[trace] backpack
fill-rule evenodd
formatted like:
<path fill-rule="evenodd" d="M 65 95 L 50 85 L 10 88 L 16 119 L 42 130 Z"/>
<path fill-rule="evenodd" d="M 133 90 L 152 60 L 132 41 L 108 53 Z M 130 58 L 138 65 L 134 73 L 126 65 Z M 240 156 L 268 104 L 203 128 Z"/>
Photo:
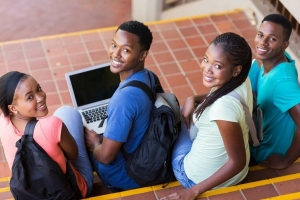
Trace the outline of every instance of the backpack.
<path fill-rule="evenodd" d="M 58 164 L 53 160 L 49 156 L 42 147 L 41 147 L 34 141 L 33 136 L 34 128 L 37 122 L 36 120 L 27 122 L 24 134 L 16 143 L 17 150 L 12 169 L 12 176 L 10 182 L 10 189 L 13 196 L 16 200 L 26 199 L 37 200 L 39 199 L 56 200 L 82 199 L 81 193 L 77 185 L 76 178 L 72 169 L 67 161 L 67 171 L 65 175 Z"/>
<path fill-rule="evenodd" d="M 253 96 L 253 105 L 252 118 L 248 107 L 244 101 L 239 94 L 234 91 L 231 92 L 227 94 L 233 97 L 234 97 L 240 101 L 246 114 L 246 118 L 249 129 L 249 143 L 254 147 L 259 146 L 261 141 L 263 140 L 263 125 L 262 127 L 263 114 L 262 109 L 261 109 L 259 104 L 257 104 L 257 98 L 255 92 L 252 92 Z"/>
<path fill-rule="evenodd" d="M 164 188 L 170 181 L 174 180 L 174 176 L 171 164 L 172 151 L 173 145 L 181 128 L 180 108 L 179 103 L 175 95 L 171 93 L 164 93 L 157 76 L 151 72 L 155 81 L 155 90 L 154 94 L 148 85 L 139 81 L 131 81 L 124 85 L 122 88 L 129 86 L 137 87 L 144 91 L 152 101 L 153 105 L 151 113 L 151 119 L 150 124 L 139 146 L 130 154 L 125 152 L 124 148 L 121 149 L 122 152 L 126 161 L 126 171 L 129 177 L 131 177 L 136 183 L 142 187 L 154 185 L 163 183 Z"/>

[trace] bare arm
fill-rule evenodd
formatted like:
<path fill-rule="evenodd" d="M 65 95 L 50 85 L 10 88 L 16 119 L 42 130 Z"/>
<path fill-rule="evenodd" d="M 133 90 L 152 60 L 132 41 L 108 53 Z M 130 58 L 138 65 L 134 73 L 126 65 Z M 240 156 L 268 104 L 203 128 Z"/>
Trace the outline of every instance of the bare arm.
<path fill-rule="evenodd" d="M 181 190 L 162 199 L 174 199 L 190 200 L 195 199 L 201 194 L 215 187 L 228 180 L 237 174 L 245 167 L 246 163 L 246 155 L 243 137 L 242 131 L 240 125 L 237 123 L 225 121 L 217 120 L 216 122 L 219 128 L 226 150 L 228 154 L 228 161 L 215 173 L 210 177 L 202 182 L 197 184 L 193 187 L 188 189 Z"/>
<path fill-rule="evenodd" d="M 98 161 L 103 164 L 109 164 L 113 161 L 117 154 L 120 150 L 123 144 L 124 143 L 114 141 L 109 139 L 105 137 L 103 137 L 103 141 L 101 141 L 99 134 L 98 134 L 92 130 L 87 130 L 89 129 L 85 128 L 85 138 L 86 144 L 88 149 L 93 152 L 93 154 L 97 161 Z"/>
<path fill-rule="evenodd" d="M 292 143 L 287 152 L 285 156 L 274 154 L 270 155 L 266 160 L 259 164 L 263 166 L 275 169 L 285 169 L 298 159 L 300 155 L 300 108 L 300 104 L 295 105 L 297 106 L 292 107 L 289 111 L 289 113 L 295 123 L 297 128 L 296 129 Z"/>
<path fill-rule="evenodd" d="M 195 105 L 201 103 L 207 95 L 208 94 L 205 94 L 201 95 L 197 95 L 188 97 L 187 100 L 186 100 L 181 113 L 185 124 L 186 124 L 188 131 L 190 127 L 190 121 L 193 113 L 195 109 Z"/>
<path fill-rule="evenodd" d="M 67 128 L 64 123 L 62 123 L 61 136 L 61 140 L 59 144 L 59 145 L 63 151 L 67 159 L 73 160 L 77 158 L 78 156 L 78 148 L 76 143 L 74 139 L 70 133 L 69 132 Z"/>

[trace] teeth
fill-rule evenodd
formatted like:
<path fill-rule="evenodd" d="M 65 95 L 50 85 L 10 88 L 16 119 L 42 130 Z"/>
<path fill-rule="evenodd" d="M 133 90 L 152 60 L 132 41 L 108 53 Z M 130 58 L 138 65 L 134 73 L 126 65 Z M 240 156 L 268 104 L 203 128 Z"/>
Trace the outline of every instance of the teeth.
<path fill-rule="evenodd" d="M 266 52 L 267 50 L 260 48 L 258 48 L 259 51 Z"/>
<path fill-rule="evenodd" d="M 205 80 L 207 81 L 211 81 L 213 79 L 206 76 L 204 76 Z"/>
<path fill-rule="evenodd" d="M 38 109 L 38 110 L 42 109 L 47 105 L 44 104 L 36 109 Z"/>
<path fill-rule="evenodd" d="M 122 63 L 120 62 L 118 62 L 114 60 L 112 60 L 114 64 L 119 65 Z"/>

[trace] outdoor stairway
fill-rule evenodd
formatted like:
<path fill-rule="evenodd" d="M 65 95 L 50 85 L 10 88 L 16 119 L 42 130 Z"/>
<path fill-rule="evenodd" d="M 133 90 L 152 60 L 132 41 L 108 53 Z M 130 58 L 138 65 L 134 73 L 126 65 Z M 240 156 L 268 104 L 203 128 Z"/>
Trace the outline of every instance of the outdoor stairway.
<path fill-rule="evenodd" d="M 276 170 L 265 168 L 258 166 L 251 167 L 247 176 L 243 182 L 235 186 L 208 191 L 198 197 L 201 200 L 212 200 L 225 199 L 244 200 L 267 199 L 273 200 L 284 199 L 300 199 L 300 158 L 288 168 L 283 170 Z M 95 176 L 93 195 L 94 196 L 86 199 L 91 200 L 104 200 L 108 199 L 131 200 L 136 199 L 155 200 L 184 188 L 176 181 L 170 183 L 166 188 L 162 188 L 162 185 L 158 185 L 116 193 L 110 193 L 104 188 L 96 175 Z M 0 200 L 9 199 L 13 199 L 9 189 L 9 177 L 0 179 Z"/>
<path fill-rule="evenodd" d="M 286 199 L 284 200 L 293 199 L 300 199 L 300 158 L 287 169 L 281 170 L 275 170 L 258 166 L 250 167 L 249 173 L 242 183 L 238 184 L 238 185 L 225 188 L 208 191 L 198 197 L 199 200 L 222 200 L 226 199 L 231 200 L 246 200 L 267 199 L 271 200 Z M 100 195 L 93 197 L 87 199 L 95 200 L 115 199 L 129 200 L 138 199 L 151 200 L 155 200 L 184 188 L 177 182 L 172 182 L 165 188 L 159 185 L 126 191 L 124 192 Z"/>
<path fill-rule="evenodd" d="M 202 84 L 202 74 L 199 67 L 199 62 L 202 58 L 211 40 L 220 33 L 229 31 L 238 33 L 244 37 L 253 49 L 253 38 L 257 31 L 255 27 L 250 23 L 242 9 L 229 12 L 153 22 L 149 23 L 149 27 L 153 31 L 154 39 L 152 46 L 146 61 L 146 67 L 158 75 L 165 90 L 175 93 L 181 106 L 189 95 L 208 93 L 208 90 Z M 64 76 L 66 72 L 100 64 L 108 61 L 107 51 L 116 27 L 107 28 L 64 34 L 0 43 L 0 74 L 15 70 L 20 70 L 35 77 L 47 93 L 47 102 L 50 116 L 60 105 L 72 105 L 70 96 Z M 273 170 L 257 166 L 251 167 L 248 175 L 242 183 L 236 186 L 209 191 L 201 195 L 198 199 L 215 200 L 219 199 L 238 200 L 273 199 L 300 199 L 300 158 L 286 170 Z M 178 182 L 172 182 L 165 189 L 159 185 L 110 194 L 95 175 L 93 195 L 90 199 L 150 200 L 158 199 L 183 188 Z M 0 200 L 13 199 L 8 186 L 10 177 L 6 177 L 5 168 L 0 168 L 1 173 L 0 184 Z M 0 145 L 0 161 L 5 163 L 5 158 Z"/>

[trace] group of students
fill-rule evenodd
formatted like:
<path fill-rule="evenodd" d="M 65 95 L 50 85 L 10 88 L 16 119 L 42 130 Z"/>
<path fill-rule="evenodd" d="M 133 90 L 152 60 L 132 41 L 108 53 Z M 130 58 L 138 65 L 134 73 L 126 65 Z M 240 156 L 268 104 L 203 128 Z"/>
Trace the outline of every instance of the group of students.
<path fill-rule="evenodd" d="M 252 61 L 252 51 L 246 40 L 237 34 L 229 32 L 219 35 L 212 41 L 204 55 L 200 67 L 203 74 L 203 85 L 211 89 L 209 94 L 190 96 L 182 108 L 182 129 L 174 145 L 172 159 L 172 166 L 176 179 L 186 188 L 161 199 L 193 199 L 208 190 L 237 184 L 243 180 L 248 172 L 250 162 L 275 169 L 284 169 L 294 162 L 300 155 L 300 134 L 299 130 L 300 120 L 300 91 L 295 63 L 285 50 L 288 46 L 292 28 L 291 24 L 283 15 L 271 14 L 264 18 L 255 37 L 255 56 L 258 60 Z M 11 169 L 16 151 L 15 143 L 23 134 L 27 122 L 35 118 L 39 119 L 34 132 L 34 139 L 65 172 L 66 168 L 65 158 L 71 161 L 76 175 L 77 183 L 83 197 L 87 197 L 91 194 L 93 182 L 93 170 L 95 170 L 105 186 L 113 192 L 141 187 L 127 175 L 125 167 L 126 163 L 121 148 L 130 154 L 138 147 L 150 123 L 152 103 L 142 90 L 132 87 L 121 88 L 129 81 L 136 80 L 143 82 L 152 88 L 154 81 L 144 65 L 153 39 L 152 34 L 147 26 L 137 21 L 128 21 L 120 25 L 116 30 L 109 49 L 109 55 L 111 62 L 110 70 L 120 75 L 121 83 L 110 100 L 107 111 L 108 116 L 106 129 L 103 137 L 94 131 L 83 127 L 80 114 L 69 106 L 60 107 L 51 117 L 45 117 L 48 113 L 46 102 L 46 94 L 32 76 L 15 71 L 7 73 L 0 78 L 0 106 L 2 113 L 0 120 L 0 137 L 8 164 Z M 243 107 L 239 100 L 227 94 L 234 91 L 240 95 L 252 111 L 252 89 L 256 94 L 264 114 L 263 123 L 264 137 L 259 147 L 252 147 L 248 141 L 249 129 Z M 190 127 L 196 128 L 195 136 L 191 139 Z"/>

